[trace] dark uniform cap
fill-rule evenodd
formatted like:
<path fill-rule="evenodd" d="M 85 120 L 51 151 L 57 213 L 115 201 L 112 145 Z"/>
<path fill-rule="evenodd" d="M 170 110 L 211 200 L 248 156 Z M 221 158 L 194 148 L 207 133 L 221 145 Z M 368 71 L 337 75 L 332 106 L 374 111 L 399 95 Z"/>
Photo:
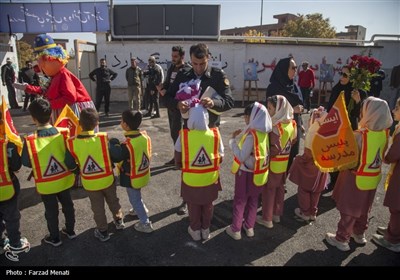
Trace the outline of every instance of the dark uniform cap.
<path fill-rule="evenodd" d="M 53 39 L 53 38 L 46 34 L 41 34 L 37 36 L 36 35 L 34 42 L 34 50 L 35 52 L 39 52 L 43 50 L 56 47 L 56 45 Z"/>

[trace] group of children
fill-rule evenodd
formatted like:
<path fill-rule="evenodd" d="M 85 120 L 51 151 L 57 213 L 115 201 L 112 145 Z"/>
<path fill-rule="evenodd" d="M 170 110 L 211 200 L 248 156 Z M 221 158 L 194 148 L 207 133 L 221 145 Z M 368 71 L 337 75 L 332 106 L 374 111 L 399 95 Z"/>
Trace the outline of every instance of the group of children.
<path fill-rule="evenodd" d="M 19 154 L 15 145 L 5 139 L 0 139 L 2 164 L 0 170 L 0 214 L 1 250 L 9 253 L 7 257 L 14 260 L 18 258 L 18 252 L 29 251 L 30 245 L 26 238 L 22 237 L 19 231 L 20 214 L 17 202 L 17 198 L 20 187 L 18 179 L 14 173 L 20 169 L 22 164 L 31 168 L 37 191 L 41 196 L 45 209 L 45 216 L 49 233 L 43 238 L 44 242 L 56 247 L 61 245 L 59 225 L 59 210 L 58 203 L 60 203 L 65 217 L 65 226 L 61 228 L 61 233 L 72 239 L 76 238 L 75 228 L 75 212 L 70 190 L 75 181 L 75 176 L 81 176 L 83 188 L 87 191 L 96 225 L 94 236 L 103 242 L 109 240 L 108 225 L 105 210 L 104 201 L 106 202 L 113 216 L 115 227 L 119 230 L 124 229 L 125 225 L 123 220 L 124 216 L 116 192 L 116 185 L 114 173 L 114 163 L 119 163 L 120 173 L 120 185 L 127 188 L 128 196 L 133 208 L 132 212 L 136 212 L 140 221 L 133 227 L 138 231 L 148 233 L 154 231 L 141 198 L 140 189 L 148 184 L 150 173 L 151 141 L 145 132 L 139 130 L 143 115 L 139 112 L 125 111 L 122 115 L 121 126 L 125 133 L 126 140 L 121 144 L 118 139 L 108 139 L 107 134 L 94 131 L 100 121 L 97 111 L 92 108 L 86 108 L 81 111 L 79 122 L 83 132 L 74 137 L 69 137 L 69 129 L 55 127 L 49 123 L 52 111 L 49 103 L 46 99 L 38 98 L 31 103 L 28 109 L 36 126 L 36 131 L 26 137 L 21 156 Z"/>
<path fill-rule="evenodd" d="M 122 113 L 121 127 L 125 132 L 125 141 L 121 143 L 118 139 L 108 139 L 107 134 L 94 131 L 99 122 L 98 112 L 91 108 L 82 109 L 80 116 L 81 134 L 70 138 L 68 129 L 56 128 L 50 124 L 51 109 L 48 101 L 40 98 L 33 101 L 29 107 L 29 111 L 37 127 L 36 131 L 26 137 L 21 157 L 17 151 L 15 145 L 5 139 L 0 139 L 0 157 L 4 163 L 0 170 L 0 214 L 1 248 L 17 258 L 17 253 L 29 250 L 30 244 L 19 232 L 20 213 L 18 209 L 17 198 L 20 187 L 14 172 L 18 171 L 22 164 L 31 168 L 37 189 L 43 201 L 49 234 L 44 237 L 44 242 L 56 246 L 61 245 L 58 216 L 58 201 L 65 216 L 65 225 L 60 231 L 70 239 L 75 239 L 75 212 L 70 190 L 78 173 L 89 196 L 96 226 L 93 235 L 101 241 L 106 241 L 110 238 L 104 204 L 105 200 L 112 213 L 116 229 L 124 229 L 123 213 L 116 192 L 116 184 L 113 170 L 115 162 L 119 169 L 120 185 L 126 188 L 133 212 L 138 215 L 139 221 L 133 227 L 138 231 L 149 233 L 154 231 L 141 196 L 141 189 L 147 185 L 150 177 L 151 141 L 146 132 L 139 129 L 142 119 L 141 112 L 128 110 Z M 232 222 L 226 229 L 226 233 L 235 240 L 240 240 L 242 227 L 248 237 L 253 237 L 255 223 L 272 229 L 274 223 L 279 223 L 283 210 L 286 177 L 298 185 L 298 196 L 299 208 L 294 209 L 296 216 L 307 221 L 316 219 L 318 200 L 329 176 L 315 167 L 311 151 L 311 143 L 326 114 L 322 108 L 316 109 L 311 114 L 308 132 L 306 136 L 304 154 L 296 157 L 289 171 L 287 169 L 290 150 L 297 136 L 296 124 L 293 120 L 293 109 L 285 97 L 277 95 L 267 99 L 267 107 L 255 101 L 244 109 L 245 128 L 232 133 L 229 144 L 234 156 L 232 171 L 235 175 L 235 185 Z M 387 180 L 387 194 L 383 205 L 389 207 L 391 215 L 388 227 L 378 227 L 378 235 L 372 236 L 375 242 L 395 252 L 400 252 L 400 195 L 398 187 L 398 179 L 400 154 L 400 129 L 398 125 L 392 137 L 392 144 L 386 154 L 388 136 L 387 129 L 392 123 L 392 117 L 386 102 L 378 98 L 370 97 L 363 102 L 358 130 L 354 132 L 360 151 L 359 165 L 354 169 L 341 171 L 333 194 L 341 216 L 336 234 L 326 233 L 327 242 L 343 251 L 350 250 L 348 243 L 351 236 L 357 243 L 366 244 L 365 231 L 368 226 L 368 216 L 381 175 L 382 160 L 392 165 Z M 199 105 L 189 109 L 189 116 L 175 144 L 175 161 L 182 169 L 181 195 L 188 205 L 189 221 L 188 232 L 194 241 L 209 239 L 213 205 L 221 188 L 219 169 L 224 156 L 224 148 L 218 128 L 208 128 L 208 110 Z M 400 120 L 400 98 L 393 112 L 395 120 Z M 257 217 L 258 201 L 261 194 L 262 201 L 262 215 Z M 235 138 L 242 133 L 239 143 Z"/>
<path fill-rule="evenodd" d="M 298 186 L 298 199 L 299 207 L 294 210 L 296 217 L 306 221 L 315 221 L 317 216 L 319 197 L 329 181 L 329 174 L 321 171 L 315 166 L 311 150 L 312 141 L 327 114 L 322 107 L 315 109 L 311 112 L 308 131 L 306 136 L 304 153 L 296 157 L 288 171 L 288 163 L 291 147 L 297 139 L 296 124 L 293 120 L 293 109 L 285 97 L 278 95 L 267 98 L 267 107 L 257 102 L 251 104 L 244 109 L 245 128 L 233 131 L 229 144 L 234 156 L 232 171 L 235 175 L 235 187 L 233 205 L 232 223 L 224 231 L 235 240 L 241 239 L 242 228 L 248 237 L 254 237 L 254 228 L 255 222 L 270 229 L 274 223 L 279 223 L 283 210 L 286 176 Z M 397 186 L 399 178 L 393 175 L 399 167 L 400 153 L 399 124 L 392 137 L 393 143 L 387 153 L 388 130 L 393 121 L 389 107 L 384 100 L 369 96 L 362 104 L 358 131 L 354 131 L 360 155 L 357 167 L 340 171 L 333 196 L 341 216 L 336 234 L 327 233 L 325 238 L 328 243 L 343 251 L 351 250 L 348 244 L 351 236 L 358 244 L 366 244 L 365 232 L 368 226 L 368 217 L 376 190 L 381 178 L 382 160 L 392 165 L 387 180 L 388 191 L 383 204 L 389 207 L 391 215 L 388 227 L 378 227 L 378 233 L 372 237 L 376 243 L 395 252 L 400 252 L 400 195 Z M 209 230 L 212 213 L 212 203 L 217 197 L 217 193 L 221 188 L 218 169 L 223 157 L 223 147 L 218 130 L 207 128 L 207 111 L 201 107 L 197 109 L 190 109 L 188 127 L 182 130 L 175 147 L 178 161 L 182 161 L 182 196 L 188 202 L 190 224 L 188 231 L 194 241 L 210 238 Z M 393 112 L 394 120 L 400 120 L 400 98 Z M 262 215 L 257 217 L 258 201 L 261 194 L 262 201 Z M 239 134 L 243 135 L 238 143 L 235 139 Z"/>

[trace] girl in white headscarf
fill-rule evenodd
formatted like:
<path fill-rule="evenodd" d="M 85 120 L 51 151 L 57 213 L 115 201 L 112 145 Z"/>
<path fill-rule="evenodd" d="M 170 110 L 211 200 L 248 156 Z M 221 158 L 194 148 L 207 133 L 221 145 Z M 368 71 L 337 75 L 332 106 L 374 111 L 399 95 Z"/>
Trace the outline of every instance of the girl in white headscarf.
<path fill-rule="evenodd" d="M 297 195 L 299 207 L 295 209 L 295 215 L 301 219 L 307 221 L 315 221 L 318 209 L 317 208 L 321 193 L 327 183 L 328 175 L 330 173 L 321 172 L 314 163 L 314 161 L 311 150 L 312 142 L 320 126 L 323 122 L 327 114 L 323 107 L 320 107 L 312 111 L 309 121 L 309 127 L 306 136 L 305 135 L 304 151 L 303 155 L 297 155 L 294 160 L 288 173 L 289 175 L 289 180 L 298 185 L 298 191 Z"/>
<path fill-rule="evenodd" d="M 371 209 L 377 187 L 381 178 L 381 169 L 383 156 L 387 148 L 388 130 L 392 123 L 391 113 L 386 101 L 373 97 L 369 97 L 363 101 L 360 117 L 359 129 L 354 132 L 358 145 L 360 157 L 358 167 L 352 170 L 348 170 L 340 171 L 332 196 L 336 202 L 336 206 L 339 211 L 341 217 L 337 229 L 336 234 L 327 233 L 325 238 L 328 243 L 342 251 L 350 251 L 349 242 L 351 236 L 357 244 L 366 244 L 365 232 L 368 227 L 368 215 Z"/>
<path fill-rule="evenodd" d="M 224 155 L 224 146 L 218 128 L 208 128 L 209 118 L 208 111 L 201 105 L 197 105 L 189 110 L 189 118 L 187 122 L 187 129 L 182 129 L 175 144 L 175 160 L 178 166 L 182 167 L 181 195 L 183 199 L 187 204 L 188 208 L 190 224 L 188 228 L 188 232 L 194 241 L 198 241 L 202 239 L 206 240 L 210 238 L 210 228 L 213 211 L 213 201 L 218 198 L 218 193 L 221 189 L 219 174 L 220 165 Z"/>
<path fill-rule="evenodd" d="M 257 223 L 271 229 L 273 226 L 273 222 L 278 223 L 280 222 L 280 218 L 283 214 L 283 210 L 286 175 L 290 152 L 292 146 L 295 142 L 297 137 L 297 127 L 296 123 L 293 119 L 293 108 L 285 97 L 281 95 L 277 95 L 267 98 L 267 106 L 270 117 L 271 115 L 273 128 L 271 133 L 269 133 L 270 141 L 270 168 L 268 181 L 262 192 L 262 216 L 257 216 Z"/>
<path fill-rule="evenodd" d="M 384 159 L 384 162 L 390 164 L 390 170 L 387 176 L 385 184 L 385 189 L 387 186 L 387 190 L 383 204 L 383 205 L 388 207 L 390 212 L 390 218 L 387 227 L 378 227 L 378 234 L 374 234 L 373 237 L 374 242 L 394 252 L 400 252 L 400 181 L 399 183 L 400 177 L 398 174 L 400 174 L 400 123 L 396 125 L 391 141 L 392 143 Z M 398 98 L 395 107 L 392 112 L 395 120 L 400 122 L 400 98 Z"/>
<path fill-rule="evenodd" d="M 235 157 L 231 172 L 235 173 L 235 191 L 233 205 L 233 213 L 232 224 L 226 228 L 226 233 L 234 239 L 237 240 L 241 239 L 241 232 L 242 226 L 248 237 L 254 237 L 254 227 L 258 204 L 258 198 L 267 179 L 268 173 L 268 134 L 272 129 L 272 121 L 265 106 L 256 101 L 245 108 L 244 115 L 246 126 L 243 130 L 240 129 L 233 132 L 229 144 Z M 238 144 L 235 139 L 242 131 L 244 133 Z"/>

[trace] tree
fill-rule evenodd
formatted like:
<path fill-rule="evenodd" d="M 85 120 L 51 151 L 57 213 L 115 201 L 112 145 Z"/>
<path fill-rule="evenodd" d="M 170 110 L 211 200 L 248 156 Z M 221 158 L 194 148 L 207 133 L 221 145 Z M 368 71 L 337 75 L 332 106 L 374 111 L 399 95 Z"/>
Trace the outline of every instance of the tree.
<path fill-rule="evenodd" d="M 294 20 L 290 20 L 284 27 L 282 34 L 285 37 L 292 37 L 315 38 L 335 38 L 336 34 L 335 28 L 331 26 L 329 18 L 324 19 L 321 13 L 317 13 L 304 15 L 298 14 L 298 18 Z"/>
<path fill-rule="evenodd" d="M 17 42 L 17 46 L 18 60 L 19 69 L 21 69 L 26 66 L 25 65 L 26 61 L 30 61 L 28 60 L 34 61 L 35 59 L 35 55 L 34 55 L 32 47 L 30 45 L 23 41 L 18 40 Z"/>
<path fill-rule="evenodd" d="M 244 33 L 244 36 L 258 37 L 262 37 L 265 36 L 262 32 L 258 32 L 258 31 L 254 29 L 252 31 L 251 29 Z M 263 39 L 256 39 L 250 38 L 252 39 L 246 39 L 243 41 L 250 43 L 265 43 L 265 40 Z"/>

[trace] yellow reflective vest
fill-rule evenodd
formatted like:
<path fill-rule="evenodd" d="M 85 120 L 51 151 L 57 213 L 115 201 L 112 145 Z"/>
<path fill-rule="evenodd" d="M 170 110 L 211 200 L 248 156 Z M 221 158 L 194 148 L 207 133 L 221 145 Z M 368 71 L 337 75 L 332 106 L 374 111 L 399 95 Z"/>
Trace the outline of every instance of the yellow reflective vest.
<path fill-rule="evenodd" d="M 254 174 L 253 179 L 253 183 L 257 186 L 264 186 L 268 179 L 269 167 L 269 158 L 268 160 L 269 152 L 269 137 L 268 133 L 260 132 L 255 130 L 251 130 L 244 134 L 238 144 L 239 148 L 241 148 L 248 134 L 251 133 L 253 137 L 254 149 L 255 164 L 253 172 Z M 234 159 L 231 170 L 232 173 L 237 173 L 240 167 L 241 163 L 235 156 Z"/>
<path fill-rule="evenodd" d="M 69 150 L 78 163 L 82 180 L 82 184 L 85 189 L 89 191 L 96 191 L 108 188 L 114 183 L 114 177 L 111 158 L 110 157 L 108 146 L 108 140 L 106 132 L 95 134 L 93 130 L 87 132 L 83 132 L 79 135 L 93 135 L 95 136 L 81 138 L 75 137 L 69 138 L 67 142 Z"/>
<path fill-rule="evenodd" d="M 14 196 L 15 192 L 15 191 L 9 170 L 7 154 L 7 148 L 8 140 L 2 139 L 0 139 L 0 160 L 1 158 L 0 167 L 0 201 L 5 201 L 10 199 Z"/>
<path fill-rule="evenodd" d="M 47 194 L 53 194 L 58 193 L 72 187 L 74 183 L 75 178 L 74 174 L 70 172 L 65 164 L 66 144 L 65 142 L 68 136 L 69 131 L 65 128 L 57 128 L 60 132 L 52 136 L 38 137 L 36 132 L 26 137 L 26 144 L 32 168 L 33 175 L 38 193 L 46 195 Z"/>
<path fill-rule="evenodd" d="M 388 130 L 376 131 L 372 131 L 367 129 L 359 130 L 362 136 L 362 144 L 360 156 L 360 164 L 356 172 L 356 186 L 361 190 L 372 190 L 376 189 L 380 181 L 382 176 L 381 171 L 382 162 L 384 150 L 388 139 Z"/>
<path fill-rule="evenodd" d="M 270 169 L 273 173 L 278 174 L 287 172 L 287 167 L 291 148 L 292 140 L 291 140 L 296 128 L 296 123 L 293 119 L 293 121 L 289 123 L 278 123 L 277 127 L 278 129 L 281 148 L 281 152 L 277 155 L 271 156 L 270 161 Z"/>
<path fill-rule="evenodd" d="M 150 171 L 151 149 L 151 140 L 145 131 L 138 131 L 134 134 L 140 134 L 140 136 L 132 138 L 127 138 L 125 142 L 130 154 L 130 174 L 125 174 L 130 177 L 131 182 L 131 186 L 136 189 L 142 188 L 148 184 L 150 177 Z"/>
<path fill-rule="evenodd" d="M 182 179 L 185 184 L 192 187 L 204 187 L 216 183 L 219 177 L 220 157 L 219 151 L 220 139 L 220 134 L 218 128 L 212 128 L 207 131 L 183 129 L 180 132 L 182 151 Z"/>

